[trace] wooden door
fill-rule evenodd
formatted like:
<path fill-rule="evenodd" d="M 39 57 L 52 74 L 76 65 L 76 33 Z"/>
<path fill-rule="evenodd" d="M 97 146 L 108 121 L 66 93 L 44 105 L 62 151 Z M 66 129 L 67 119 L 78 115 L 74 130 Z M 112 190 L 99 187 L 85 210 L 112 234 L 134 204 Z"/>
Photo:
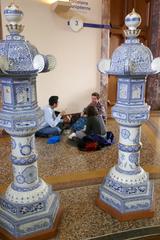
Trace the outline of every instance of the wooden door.
<path fill-rule="evenodd" d="M 131 12 L 133 8 L 134 8 L 136 12 L 140 14 L 142 18 L 142 22 L 140 26 L 141 30 L 140 38 L 142 42 L 146 45 L 149 45 L 150 37 L 149 39 L 150 33 L 149 35 L 150 29 L 150 1 L 152 0 L 110 0 L 110 20 L 112 27 L 111 31 L 110 32 L 110 56 L 111 58 L 113 51 L 124 41 L 123 32 L 124 27 L 125 29 L 124 20 L 126 15 Z M 110 76 L 108 82 L 108 102 L 112 105 L 114 105 L 116 101 L 117 87 L 117 81 L 116 77 L 112 76 Z"/>

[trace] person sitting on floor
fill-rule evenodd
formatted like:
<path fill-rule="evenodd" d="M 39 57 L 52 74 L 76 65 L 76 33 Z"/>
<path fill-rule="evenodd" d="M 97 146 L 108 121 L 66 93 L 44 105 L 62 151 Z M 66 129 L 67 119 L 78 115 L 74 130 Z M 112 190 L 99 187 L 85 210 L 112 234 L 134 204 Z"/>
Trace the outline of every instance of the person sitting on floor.
<path fill-rule="evenodd" d="M 55 107 L 56 109 L 58 105 L 58 96 L 51 96 L 49 99 L 49 105 L 44 108 L 44 118 L 45 120 L 43 124 L 41 129 L 36 132 L 35 135 L 37 137 L 48 137 L 53 136 L 60 135 L 62 131 L 63 121 L 62 117 L 66 114 L 65 113 L 64 111 L 60 112 L 56 117 L 55 111 Z"/>
<path fill-rule="evenodd" d="M 98 115 L 102 117 L 105 123 L 106 121 L 106 112 L 104 107 L 100 100 L 100 96 L 99 93 L 95 92 L 91 94 L 91 102 L 88 106 L 92 106 L 96 107 L 97 111 L 98 111 Z M 81 113 L 81 117 L 75 121 L 71 127 L 72 131 L 75 131 L 73 132 L 80 130 L 82 130 L 86 124 L 86 111 L 87 107 L 83 110 L 83 113 Z"/>
<path fill-rule="evenodd" d="M 76 137 L 80 139 L 87 135 L 89 135 L 96 134 L 101 136 L 104 137 L 106 136 L 106 127 L 103 120 L 102 116 L 98 114 L 98 111 L 96 107 L 92 105 L 89 105 L 86 109 L 85 111 L 86 115 L 86 125 L 85 129 L 81 130 L 71 134 L 69 137 L 69 139 L 73 139 L 71 138 Z"/>
<path fill-rule="evenodd" d="M 99 93 L 95 92 L 91 94 L 91 103 L 89 105 L 95 106 L 97 108 L 98 114 L 102 116 L 103 120 L 106 121 L 106 112 L 104 107 L 100 99 L 100 97 Z"/>
<path fill-rule="evenodd" d="M 86 125 L 85 129 L 78 131 L 77 131 L 73 133 L 69 136 L 69 140 L 73 140 L 68 143 L 72 143 L 71 145 L 77 146 L 79 150 L 84 151 L 92 151 L 99 150 L 104 147 L 112 145 L 114 142 L 114 136 L 112 132 L 108 131 L 107 133 L 106 128 L 106 127 L 103 119 L 101 115 L 99 115 L 96 107 L 91 105 L 89 105 L 86 109 Z"/>

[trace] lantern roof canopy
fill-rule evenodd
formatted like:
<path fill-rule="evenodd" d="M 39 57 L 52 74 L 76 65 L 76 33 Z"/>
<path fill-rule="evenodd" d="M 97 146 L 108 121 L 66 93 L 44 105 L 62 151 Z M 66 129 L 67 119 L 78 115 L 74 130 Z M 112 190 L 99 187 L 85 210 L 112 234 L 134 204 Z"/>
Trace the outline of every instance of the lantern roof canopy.
<path fill-rule="evenodd" d="M 153 61 L 153 57 L 151 52 L 149 48 L 145 46 L 141 43 L 137 37 L 139 36 L 141 30 L 136 28 L 141 24 L 141 19 L 140 15 L 136 13 L 134 9 L 131 13 L 126 16 L 125 21 L 125 25 L 129 28 L 125 30 L 124 29 L 124 33 L 126 38 L 124 43 L 114 51 L 111 60 L 110 68 L 107 72 L 112 75 L 120 75 L 124 76 L 133 75 L 137 76 L 138 75 L 148 75 L 153 73 L 153 71 L 151 68 L 151 62 Z"/>
<path fill-rule="evenodd" d="M 23 16 L 23 12 L 19 9 L 19 7 L 12 2 L 10 5 L 5 8 L 4 13 L 6 19 L 8 23 L 6 26 L 8 31 L 9 31 L 9 35 L 6 36 L 6 40 L 1 41 L 0 44 L 0 56 L 7 60 L 8 66 L 7 72 L 10 73 L 15 73 L 20 74 L 18 73 L 33 72 L 37 72 L 33 65 L 33 61 L 34 57 L 38 54 L 38 52 L 37 48 L 24 39 L 24 37 L 20 34 L 23 30 L 24 26 L 18 23 L 22 20 Z"/>

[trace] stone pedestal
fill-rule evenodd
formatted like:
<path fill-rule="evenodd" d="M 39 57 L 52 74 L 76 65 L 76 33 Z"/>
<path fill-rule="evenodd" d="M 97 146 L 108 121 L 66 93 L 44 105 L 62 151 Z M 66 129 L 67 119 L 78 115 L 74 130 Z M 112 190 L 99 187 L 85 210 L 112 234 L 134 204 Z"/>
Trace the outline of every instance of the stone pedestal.
<path fill-rule="evenodd" d="M 114 215 L 118 217 L 118 219 L 125 220 L 149 216 L 153 216 L 153 204 L 152 200 L 153 196 L 153 185 L 149 178 L 148 174 L 140 167 L 140 150 L 142 145 L 140 141 L 141 131 L 140 125 L 144 121 L 148 119 L 149 115 L 149 106 L 144 103 L 144 86 L 145 80 L 139 79 L 119 79 L 118 84 L 118 90 L 117 103 L 112 109 L 112 113 L 115 118 L 120 125 L 120 137 L 118 146 L 119 152 L 118 164 L 111 169 L 100 189 L 100 200 L 106 204 L 106 208 Z M 110 210 L 112 209 L 108 206 L 112 206 L 113 211 Z"/>

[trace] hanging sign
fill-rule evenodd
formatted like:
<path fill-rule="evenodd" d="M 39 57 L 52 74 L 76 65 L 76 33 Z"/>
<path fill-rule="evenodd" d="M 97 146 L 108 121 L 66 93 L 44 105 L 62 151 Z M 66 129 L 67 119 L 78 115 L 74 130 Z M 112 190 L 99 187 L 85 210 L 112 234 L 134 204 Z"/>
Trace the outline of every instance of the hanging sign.
<path fill-rule="evenodd" d="M 73 31 L 76 32 L 80 31 L 83 27 L 97 28 L 102 29 L 110 29 L 111 27 L 111 25 L 107 24 L 101 24 L 87 23 L 83 23 L 83 21 L 81 19 L 73 17 L 73 18 L 70 19 L 70 21 L 68 21 L 68 24 Z"/>

